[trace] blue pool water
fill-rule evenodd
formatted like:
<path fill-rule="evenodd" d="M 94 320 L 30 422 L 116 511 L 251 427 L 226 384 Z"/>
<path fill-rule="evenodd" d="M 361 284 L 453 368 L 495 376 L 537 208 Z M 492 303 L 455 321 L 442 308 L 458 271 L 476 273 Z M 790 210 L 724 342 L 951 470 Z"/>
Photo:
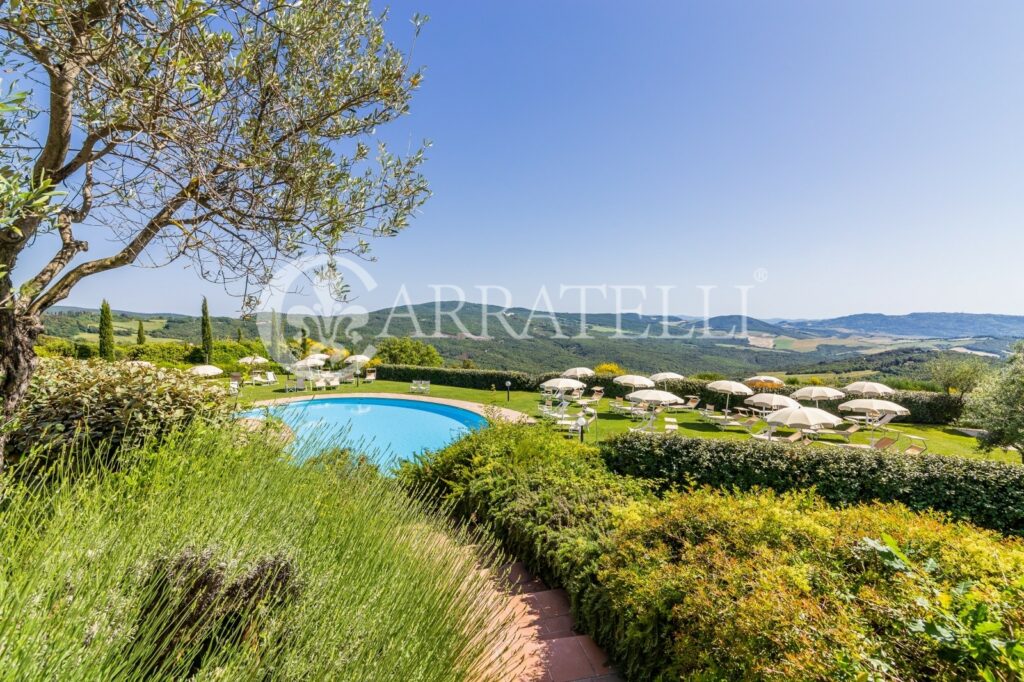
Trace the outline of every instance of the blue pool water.
<path fill-rule="evenodd" d="M 393 398 L 339 397 L 297 401 L 265 408 L 258 408 L 242 413 L 242 417 L 259 418 L 269 414 L 287 424 L 297 434 L 293 450 L 298 457 L 303 458 L 330 446 L 347 446 L 385 467 L 400 459 L 407 459 L 422 451 L 441 448 L 465 434 L 486 425 L 486 418 L 470 411 L 442 404 Z"/>

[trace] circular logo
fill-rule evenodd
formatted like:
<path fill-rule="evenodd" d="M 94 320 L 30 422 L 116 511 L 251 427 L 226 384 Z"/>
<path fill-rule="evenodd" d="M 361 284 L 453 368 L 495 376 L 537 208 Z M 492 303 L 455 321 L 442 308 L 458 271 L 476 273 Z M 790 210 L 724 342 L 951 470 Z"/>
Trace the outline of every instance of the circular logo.
<path fill-rule="evenodd" d="M 256 308 L 256 321 L 262 341 L 272 359 L 282 365 L 291 365 L 306 358 L 315 343 L 325 363 L 336 355 L 338 360 L 348 354 L 356 354 L 372 358 L 376 351 L 372 345 L 362 345 L 364 340 L 359 330 L 367 324 L 370 314 L 365 307 L 351 303 L 353 285 L 365 292 L 373 291 L 377 286 L 376 280 L 357 262 L 349 259 L 317 255 L 291 261 L 279 268 L 263 291 Z"/>

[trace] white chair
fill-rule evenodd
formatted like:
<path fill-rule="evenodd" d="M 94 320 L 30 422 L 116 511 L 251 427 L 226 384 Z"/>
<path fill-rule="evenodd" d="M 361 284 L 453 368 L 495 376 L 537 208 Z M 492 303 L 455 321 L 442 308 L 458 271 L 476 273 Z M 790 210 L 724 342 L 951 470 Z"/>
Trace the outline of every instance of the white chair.
<path fill-rule="evenodd" d="M 376 375 L 377 371 L 376 368 L 370 368 L 365 371 L 365 375 L 363 381 L 365 383 L 373 383 L 376 379 Z"/>

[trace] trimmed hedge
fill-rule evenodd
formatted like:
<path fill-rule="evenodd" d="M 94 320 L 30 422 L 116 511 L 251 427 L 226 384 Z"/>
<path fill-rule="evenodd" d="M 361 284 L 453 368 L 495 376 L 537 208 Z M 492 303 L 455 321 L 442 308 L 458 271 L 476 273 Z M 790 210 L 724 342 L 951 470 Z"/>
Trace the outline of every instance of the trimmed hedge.
<path fill-rule="evenodd" d="M 899 502 L 914 510 L 933 509 L 990 529 L 1024 536 L 1024 466 L 1009 463 L 926 454 L 910 457 L 901 454 L 819 446 L 779 444 L 752 440 L 701 439 L 657 434 L 625 433 L 600 444 L 605 463 L 617 473 L 657 480 L 666 486 L 696 484 L 745 490 L 763 486 L 779 492 L 814 487 L 820 496 L 832 504 L 849 504 L 872 501 Z"/>
<path fill-rule="evenodd" d="M 504 545 L 551 585 L 567 589 L 579 627 L 604 647 L 627 680 L 707 679 L 800 680 L 863 679 L 964 679 L 985 672 L 990 680 L 1016 679 L 1024 669 L 1024 651 L 1012 634 L 1024 624 L 1024 593 L 1017 582 L 1024 571 L 1024 543 L 895 504 L 856 505 L 837 510 L 809 492 L 726 492 L 704 488 L 657 498 L 642 481 L 610 473 L 594 449 L 532 427 L 500 425 L 472 435 L 400 471 L 400 480 L 414 489 L 435 489 L 456 515 L 488 526 Z"/>
<path fill-rule="evenodd" d="M 515 371 L 468 369 L 441 367 L 431 367 L 407 365 L 379 365 L 377 369 L 377 377 L 382 380 L 409 382 L 416 380 L 429 380 L 433 384 L 472 389 L 505 391 L 505 381 L 512 381 L 511 389 L 518 391 L 538 391 L 540 380 L 536 375 Z"/>

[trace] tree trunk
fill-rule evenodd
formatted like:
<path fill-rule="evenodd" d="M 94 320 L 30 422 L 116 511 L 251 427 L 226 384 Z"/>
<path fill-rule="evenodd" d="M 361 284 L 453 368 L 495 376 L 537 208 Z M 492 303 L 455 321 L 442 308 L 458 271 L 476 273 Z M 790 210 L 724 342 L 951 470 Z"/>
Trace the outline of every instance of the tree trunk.
<path fill-rule="evenodd" d="M 28 315 L 20 315 L 10 308 L 0 308 L 0 372 L 3 376 L 0 380 L 0 400 L 2 400 L 2 413 L 0 413 L 0 472 L 5 467 L 7 454 L 6 450 L 10 437 L 10 426 L 28 390 L 31 377 L 38 362 L 33 347 L 36 339 L 43 330 L 39 317 Z"/>

